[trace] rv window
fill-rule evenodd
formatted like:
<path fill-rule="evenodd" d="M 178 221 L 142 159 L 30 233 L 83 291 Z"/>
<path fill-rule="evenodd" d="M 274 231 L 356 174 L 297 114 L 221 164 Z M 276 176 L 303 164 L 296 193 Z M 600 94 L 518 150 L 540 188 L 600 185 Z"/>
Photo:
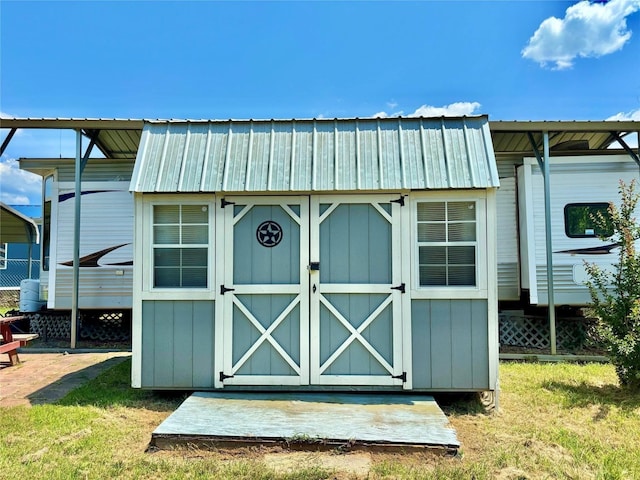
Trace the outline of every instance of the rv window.
<path fill-rule="evenodd" d="M 419 273 L 419 280 L 420 286 L 476 286 L 476 276 L 477 238 L 476 231 L 476 203 L 472 201 L 446 201 L 444 202 L 418 202 L 417 207 L 417 230 Z"/>
<path fill-rule="evenodd" d="M 153 205 L 153 254 L 154 288 L 204 288 L 208 287 L 207 274 L 208 270 L 209 218 L 208 205 Z"/>
<path fill-rule="evenodd" d="M 7 268 L 7 257 L 8 247 L 7 243 L 0 243 L 0 270 L 3 270 Z"/>
<path fill-rule="evenodd" d="M 567 204 L 564 209 L 565 227 L 565 232 L 568 237 L 573 238 L 600 237 L 608 237 L 612 235 L 613 231 L 608 210 L 609 203 L 575 203 L 573 204 Z M 606 228 L 599 228 L 594 220 L 601 214 L 606 222 Z"/>

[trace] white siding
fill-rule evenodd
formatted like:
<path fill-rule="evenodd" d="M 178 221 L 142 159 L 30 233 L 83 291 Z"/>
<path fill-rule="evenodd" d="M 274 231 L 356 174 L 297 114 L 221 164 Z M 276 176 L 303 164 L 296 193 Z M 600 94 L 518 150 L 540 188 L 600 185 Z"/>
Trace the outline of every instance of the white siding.
<path fill-rule="evenodd" d="M 566 235 L 564 221 L 564 207 L 570 203 L 589 203 L 610 202 L 619 203 L 618 187 L 621 179 L 627 183 L 638 178 L 638 167 L 627 156 L 605 157 L 552 158 L 550 183 L 552 244 L 554 272 L 554 300 L 557 305 L 584 305 L 589 299 L 587 289 L 579 282 L 583 276 L 579 273 L 585 261 L 596 263 L 606 266 L 617 260 L 615 252 L 610 254 L 589 255 L 568 253 L 562 251 L 604 246 L 612 242 L 604 242 L 597 238 L 571 238 Z M 535 267 L 529 273 L 529 282 L 534 283 L 538 295 L 537 304 L 546 305 L 548 301 L 546 269 L 545 215 L 544 208 L 544 183 L 542 175 L 535 161 L 529 159 L 521 169 L 531 169 L 530 183 L 527 187 L 531 192 L 528 249 L 524 249 Z M 520 206 L 520 218 L 526 218 L 526 200 Z"/>

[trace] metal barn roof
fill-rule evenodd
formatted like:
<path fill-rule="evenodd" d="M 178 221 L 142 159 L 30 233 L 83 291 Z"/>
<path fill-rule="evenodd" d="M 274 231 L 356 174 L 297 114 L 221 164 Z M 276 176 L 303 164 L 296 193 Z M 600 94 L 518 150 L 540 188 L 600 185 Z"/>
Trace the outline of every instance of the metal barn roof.
<path fill-rule="evenodd" d="M 144 127 L 130 189 L 137 192 L 250 192 L 361 191 L 415 189 L 484 188 L 500 186 L 486 116 L 451 118 L 338 119 L 184 122 L 147 122 Z"/>
<path fill-rule="evenodd" d="M 39 243 L 39 231 L 36 222 L 31 218 L 21 213 L 14 208 L 0 202 L 0 243 Z"/>

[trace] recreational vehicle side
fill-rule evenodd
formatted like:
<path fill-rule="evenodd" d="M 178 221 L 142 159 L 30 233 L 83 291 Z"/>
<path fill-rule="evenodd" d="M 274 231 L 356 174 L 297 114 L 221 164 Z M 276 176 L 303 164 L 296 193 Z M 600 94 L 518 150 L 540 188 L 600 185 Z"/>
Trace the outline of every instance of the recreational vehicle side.
<path fill-rule="evenodd" d="M 609 232 L 598 232 L 591 217 L 599 212 L 605 215 L 610 202 L 619 203 L 619 181 L 627 183 L 639 176 L 637 164 L 627 155 L 603 156 L 551 157 L 550 164 L 551 222 L 553 257 L 554 296 L 556 305 L 583 306 L 589 303 L 590 299 L 588 291 L 584 284 L 587 279 L 584 262 L 595 263 L 606 269 L 610 269 L 616 260 L 616 245 L 610 241 L 602 241 L 598 236 Z M 521 286 L 528 294 L 530 305 L 548 306 L 548 297 L 545 237 L 545 220 L 543 194 L 543 177 L 535 158 L 527 158 L 517 169 Z"/>
<path fill-rule="evenodd" d="M 131 309 L 132 302 L 133 222 L 133 195 L 128 191 L 133 162 L 100 158 L 89 160 L 83 173 L 81 202 L 80 247 L 79 308 L 87 310 L 116 311 Z M 40 245 L 40 298 L 49 310 L 68 312 L 71 308 L 73 281 L 73 239 L 75 208 L 74 163 L 73 159 L 20 159 L 20 168 L 43 176 L 42 231 Z"/>

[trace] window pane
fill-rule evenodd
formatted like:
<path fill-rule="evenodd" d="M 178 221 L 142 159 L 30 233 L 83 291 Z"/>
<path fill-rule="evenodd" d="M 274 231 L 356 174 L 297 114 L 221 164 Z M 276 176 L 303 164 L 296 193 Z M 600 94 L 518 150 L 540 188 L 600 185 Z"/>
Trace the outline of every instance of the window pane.
<path fill-rule="evenodd" d="M 188 268 L 183 270 L 182 287 L 207 287 L 207 268 Z"/>
<path fill-rule="evenodd" d="M 175 225 L 166 225 L 164 226 L 154 226 L 154 244 L 179 244 L 179 227 Z"/>
<path fill-rule="evenodd" d="M 0 269 L 6 269 L 7 267 L 7 256 L 8 244 L 6 243 L 0 243 Z"/>
<path fill-rule="evenodd" d="M 475 265 L 475 246 L 449 246 L 448 249 L 448 264 L 460 264 Z"/>
<path fill-rule="evenodd" d="M 475 202 L 449 202 L 447 205 L 448 221 L 470 220 L 475 220 L 476 217 L 475 212 Z"/>
<path fill-rule="evenodd" d="M 418 226 L 418 241 L 421 242 L 429 241 L 434 242 L 441 242 L 446 241 L 446 232 L 444 223 L 419 223 Z"/>
<path fill-rule="evenodd" d="M 423 202 L 417 204 L 417 221 L 445 221 L 445 202 Z"/>
<path fill-rule="evenodd" d="M 190 224 L 197 223 L 208 223 L 208 207 L 205 205 L 182 205 L 182 223 L 186 223 Z"/>
<path fill-rule="evenodd" d="M 175 224 L 179 223 L 179 205 L 155 205 L 154 208 L 154 224 Z"/>
<path fill-rule="evenodd" d="M 156 248 L 154 251 L 154 266 L 180 266 L 180 249 Z"/>
<path fill-rule="evenodd" d="M 476 241 L 476 226 L 475 222 L 467 222 L 465 223 L 450 223 L 448 226 L 448 230 L 449 236 L 448 240 L 451 242 L 472 241 Z"/>
<path fill-rule="evenodd" d="M 434 286 L 442 286 L 446 285 L 446 267 L 421 266 L 419 270 L 420 281 L 420 285 L 423 286 L 431 285 Z"/>
<path fill-rule="evenodd" d="M 566 205 L 564 210 L 565 220 L 565 232 L 568 237 L 574 238 L 603 236 L 607 237 L 613 235 L 613 229 L 607 203 L 593 203 L 591 204 L 570 204 Z M 597 225 L 595 220 L 601 215 L 605 222 L 604 229 Z"/>
<path fill-rule="evenodd" d="M 181 249 L 182 255 L 182 260 L 181 265 L 184 267 L 192 267 L 196 266 L 205 267 L 207 266 L 207 248 L 188 248 L 186 249 Z"/>
<path fill-rule="evenodd" d="M 154 268 L 154 286 L 163 288 L 174 287 L 180 287 L 180 268 Z"/>
<path fill-rule="evenodd" d="M 454 266 L 449 266 L 449 274 L 448 283 L 449 285 L 468 286 L 475 286 L 475 266 L 471 265 L 458 265 Z"/>
<path fill-rule="evenodd" d="M 204 244 L 208 243 L 208 225 L 188 225 L 182 227 L 182 244 Z"/>
<path fill-rule="evenodd" d="M 431 265 L 437 264 L 438 265 L 446 265 L 446 251 L 447 247 L 443 246 L 419 246 L 419 261 L 420 265 L 430 264 Z"/>

